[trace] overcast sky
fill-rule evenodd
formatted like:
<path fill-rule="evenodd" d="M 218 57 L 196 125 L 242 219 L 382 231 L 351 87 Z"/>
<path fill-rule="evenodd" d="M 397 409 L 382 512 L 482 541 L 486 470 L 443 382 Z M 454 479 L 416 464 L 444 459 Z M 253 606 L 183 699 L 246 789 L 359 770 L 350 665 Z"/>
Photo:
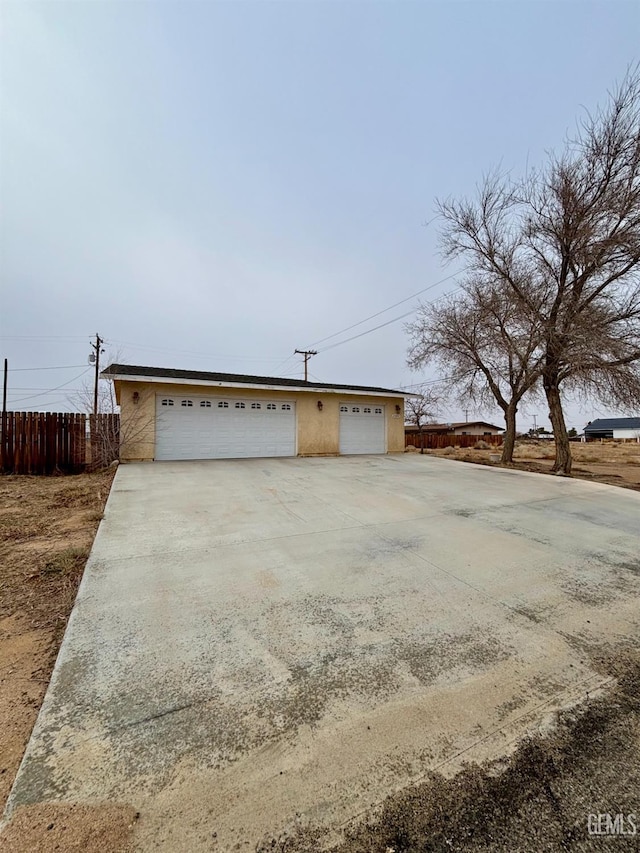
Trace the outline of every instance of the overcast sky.
<path fill-rule="evenodd" d="M 434 298 L 456 285 L 439 257 L 437 223 L 432 221 L 435 197 L 471 193 L 482 173 L 499 164 L 516 172 L 543 160 L 545 150 L 560 146 L 581 108 L 595 106 L 638 56 L 640 12 L 639 2 L 244 2 L 5 2 L 1 3 L 1 260 L 0 355 L 9 359 L 9 409 L 69 409 L 68 397 L 87 380 L 89 338 L 98 331 L 127 363 L 265 375 L 302 376 L 294 349 L 308 347 L 427 287 L 424 299 Z M 402 320 L 329 350 L 324 348 L 410 311 L 415 299 L 316 346 L 320 353 L 309 362 L 312 379 L 393 387 L 422 379 L 405 367 L 407 341 Z M 603 410 L 570 405 L 568 423 L 579 428 Z M 533 411 L 548 426 L 545 403 L 526 408 L 520 426 L 529 428 Z M 464 419 L 458 408 L 443 410 L 443 419 Z"/>

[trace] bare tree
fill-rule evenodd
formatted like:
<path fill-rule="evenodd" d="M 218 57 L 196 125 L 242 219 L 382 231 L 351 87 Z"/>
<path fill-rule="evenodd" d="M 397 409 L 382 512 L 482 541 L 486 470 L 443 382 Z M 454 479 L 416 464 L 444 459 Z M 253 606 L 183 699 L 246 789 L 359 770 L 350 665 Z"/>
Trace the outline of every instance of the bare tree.
<path fill-rule="evenodd" d="M 563 390 L 592 395 L 604 401 L 631 407 L 640 397 L 640 71 L 636 68 L 611 95 L 607 106 L 582 120 L 574 138 L 568 140 L 561 156 L 550 155 L 544 168 L 530 173 L 522 182 L 498 174 L 485 178 L 475 200 L 445 200 L 437 204 L 444 220 L 443 247 L 445 256 L 465 260 L 468 270 L 500 280 L 513 293 L 526 315 L 535 317 L 543 332 L 544 361 L 541 378 L 556 442 L 555 472 L 570 474 L 572 461 L 561 396 Z"/>
<path fill-rule="evenodd" d="M 405 397 L 405 423 L 417 426 L 420 437 L 420 452 L 424 454 L 423 428 L 426 424 L 433 421 L 442 403 L 441 394 L 432 386 L 424 383 L 410 396 Z"/>
<path fill-rule="evenodd" d="M 112 414 L 119 412 L 119 408 L 116 401 L 115 390 L 113 384 L 110 380 L 100 377 L 98 383 L 98 412 Z M 93 413 L 94 397 L 94 384 L 93 379 L 87 379 L 82 382 L 81 388 L 68 398 L 70 404 L 81 411 L 89 415 Z"/>
<path fill-rule="evenodd" d="M 516 432 L 516 416 L 521 399 L 533 389 L 540 378 L 543 364 L 543 354 L 540 348 L 540 330 L 531 314 L 521 311 L 519 302 L 499 280 L 483 280 L 476 276 L 463 283 L 460 293 L 452 295 L 440 303 L 420 306 L 416 320 L 407 326 L 410 337 L 408 364 L 415 370 L 431 362 L 448 374 L 449 384 L 460 400 L 470 401 L 479 406 L 496 403 L 502 410 L 505 420 L 505 439 L 502 452 L 502 463 L 512 463 Z"/>
<path fill-rule="evenodd" d="M 154 425 L 154 412 L 153 392 L 144 389 L 138 392 L 138 402 L 134 409 L 129 409 L 125 422 L 118 418 L 121 409 L 118 404 L 113 380 L 102 375 L 98 381 L 98 414 L 114 416 L 93 418 L 94 392 L 94 381 L 86 380 L 83 384 L 81 390 L 70 398 L 71 405 L 89 414 L 90 430 L 91 462 L 92 467 L 103 467 L 109 465 L 113 460 L 120 459 L 122 452 L 148 439 L 148 435 Z M 113 358 L 107 360 L 106 363 L 124 363 L 120 354 L 116 353 Z"/>

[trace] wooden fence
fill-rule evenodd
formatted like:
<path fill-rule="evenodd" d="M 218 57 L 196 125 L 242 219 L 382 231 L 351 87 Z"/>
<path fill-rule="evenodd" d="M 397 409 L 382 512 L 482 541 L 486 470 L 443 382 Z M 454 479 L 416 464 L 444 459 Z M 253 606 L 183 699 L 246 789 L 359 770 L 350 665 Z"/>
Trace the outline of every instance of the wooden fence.
<path fill-rule="evenodd" d="M 51 474 L 55 472 L 75 473 L 83 470 L 85 465 L 86 445 L 86 416 L 81 414 L 25 412 L 8 412 L 2 416 L 0 467 L 3 472 L 21 474 Z"/>
<path fill-rule="evenodd" d="M 419 433 L 410 432 L 412 433 L 405 433 L 405 446 L 425 447 L 423 449 L 440 449 L 451 446 L 464 448 L 473 447 L 479 441 L 483 441 L 493 446 L 500 446 L 503 442 L 503 435 L 461 435 L 443 434 L 423 433 L 421 437 Z"/>
<path fill-rule="evenodd" d="M 87 418 L 85 414 L 68 413 L 9 412 L 3 415 L 0 436 L 0 472 L 6 473 L 38 475 L 60 473 L 80 473 L 89 463 L 87 451 Z M 118 456 L 119 415 L 98 415 L 97 420 L 91 415 L 91 468 L 105 467 Z"/>

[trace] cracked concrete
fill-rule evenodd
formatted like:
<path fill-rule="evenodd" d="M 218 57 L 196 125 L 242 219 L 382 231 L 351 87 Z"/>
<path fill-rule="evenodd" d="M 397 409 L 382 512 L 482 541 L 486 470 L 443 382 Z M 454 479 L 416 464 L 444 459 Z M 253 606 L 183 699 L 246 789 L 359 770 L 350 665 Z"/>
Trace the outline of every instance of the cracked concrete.
<path fill-rule="evenodd" d="M 217 849 L 254 849 L 259 840 L 298 820 L 336 827 L 380 801 L 385 793 L 435 768 L 452 772 L 462 760 L 501 754 L 525 731 L 543 723 L 552 710 L 598 688 L 603 682 L 587 663 L 588 648 L 637 638 L 640 623 L 640 494 L 582 482 L 408 455 L 393 457 L 248 460 L 120 466 L 49 688 L 7 808 L 38 802 L 128 802 L 142 813 L 134 835 L 138 850 L 195 851 Z"/>

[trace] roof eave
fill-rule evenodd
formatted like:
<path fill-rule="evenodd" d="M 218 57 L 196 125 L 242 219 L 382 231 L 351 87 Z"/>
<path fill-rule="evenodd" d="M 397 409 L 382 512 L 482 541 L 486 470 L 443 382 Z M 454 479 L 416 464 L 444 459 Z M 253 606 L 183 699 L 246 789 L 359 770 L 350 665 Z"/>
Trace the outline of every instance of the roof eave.
<path fill-rule="evenodd" d="M 115 381 L 140 383 L 141 382 L 168 385 L 185 385 L 215 388 L 250 389 L 257 390 L 273 390 L 283 392 L 307 392 L 321 394 L 346 394 L 373 397 L 394 397 L 403 398 L 411 395 L 405 392 L 385 389 L 377 390 L 363 390 L 352 388 L 334 388 L 328 387 L 283 385 L 272 383 L 246 383 L 229 381 L 144 375 L 134 375 L 115 373 L 104 373 L 104 377 Z"/>

